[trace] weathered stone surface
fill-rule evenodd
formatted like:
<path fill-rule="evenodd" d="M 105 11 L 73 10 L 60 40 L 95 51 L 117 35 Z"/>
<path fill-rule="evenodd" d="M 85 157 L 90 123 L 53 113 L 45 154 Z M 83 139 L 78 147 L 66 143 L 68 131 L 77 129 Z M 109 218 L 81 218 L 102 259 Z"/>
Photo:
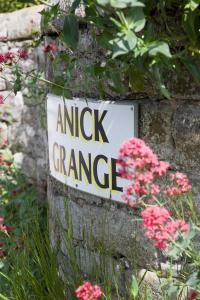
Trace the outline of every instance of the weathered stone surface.
<path fill-rule="evenodd" d="M 14 154 L 14 163 L 21 169 L 24 174 L 28 178 L 32 180 L 34 180 L 36 176 L 36 163 L 34 159 L 33 159 L 29 156 L 23 153 L 19 153 L 21 152 Z"/>
<path fill-rule="evenodd" d="M 29 8 L 25 8 L 11 13 L 4 14 L 0 14 L 0 34 L 1 40 L 8 40 L 27 39 L 32 37 L 32 33 L 34 29 L 40 31 L 41 15 L 38 13 L 41 12 L 44 8 L 43 4 L 38 6 L 34 6 Z"/>
<path fill-rule="evenodd" d="M 105 248 L 118 258 L 125 257 L 132 261 L 135 259 L 141 266 L 155 263 L 155 253 L 149 241 L 144 237 L 144 233 L 140 222 L 137 221 L 138 215 L 122 204 L 117 204 L 108 200 L 100 199 L 94 196 L 76 191 L 68 188 L 69 211 L 72 219 L 74 239 L 79 243 L 84 240 L 90 249 L 94 248 L 98 245 Z M 51 215 L 51 220 L 50 218 L 52 237 L 55 244 L 58 237 L 59 240 L 59 235 L 55 238 L 55 233 L 58 229 L 59 219 L 65 228 L 66 224 L 65 213 L 63 196 L 59 194 L 55 187 L 53 187 L 53 178 L 48 186 L 48 198 Z"/>
<path fill-rule="evenodd" d="M 17 124 L 14 124 L 9 127 L 9 143 L 13 145 L 13 149 L 18 151 L 22 151 L 23 148 L 24 150 L 24 152 L 28 154 L 30 154 L 32 153 L 32 149 L 30 146 L 30 141 L 33 141 L 35 134 L 35 130 L 30 126 L 26 124 L 23 125 L 19 123 Z"/>
<path fill-rule="evenodd" d="M 200 102 L 194 103 L 187 103 L 180 104 L 174 115 L 172 123 L 172 134 L 174 142 L 175 149 L 174 154 L 174 159 L 177 165 L 188 172 L 193 173 L 200 173 L 200 151 L 199 153 L 200 145 Z"/>

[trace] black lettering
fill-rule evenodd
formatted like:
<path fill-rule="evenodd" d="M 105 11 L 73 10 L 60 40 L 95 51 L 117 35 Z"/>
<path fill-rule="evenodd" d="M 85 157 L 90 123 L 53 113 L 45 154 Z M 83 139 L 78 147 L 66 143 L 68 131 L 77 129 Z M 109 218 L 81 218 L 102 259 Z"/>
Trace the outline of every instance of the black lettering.
<path fill-rule="evenodd" d="M 59 172 L 59 160 L 58 157 L 56 161 L 55 159 L 55 153 L 58 149 L 58 147 L 59 147 L 57 143 L 54 143 L 53 148 L 53 157 L 54 167 L 55 171 Z"/>
<path fill-rule="evenodd" d="M 77 137 L 79 137 L 79 108 L 77 107 L 75 107 L 75 122 L 76 126 L 75 135 Z"/>
<path fill-rule="evenodd" d="M 84 128 L 84 117 L 86 112 L 89 112 L 92 116 L 92 111 L 89 107 L 85 107 L 82 111 L 81 113 L 80 120 L 80 127 L 83 138 L 88 141 L 91 140 L 92 140 L 92 134 L 89 136 L 86 135 Z"/>
<path fill-rule="evenodd" d="M 66 174 L 65 164 L 66 154 L 64 146 L 60 146 L 60 173 L 64 174 L 65 176 Z"/>
<path fill-rule="evenodd" d="M 71 106 L 71 116 L 70 118 L 69 113 L 67 108 L 65 105 L 64 109 L 65 117 L 65 134 L 66 132 L 66 123 L 67 123 L 71 136 L 74 136 L 74 108 L 75 107 Z"/>
<path fill-rule="evenodd" d="M 88 153 L 88 166 L 85 160 L 84 159 L 83 155 L 81 151 L 79 151 L 79 178 L 81 182 L 82 178 L 82 170 L 84 170 L 84 172 L 87 178 L 88 183 L 90 184 L 92 183 L 91 172 L 92 172 L 91 165 L 91 153 Z"/>
<path fill-rule="evenodd" d="M 113 158 L 111 158 L 111 164 L 112 180 L 112 190 L 118 191 L 121 192 L 123 191 L 123 188 L 122 187 L 118 187 L 117 184 L 117 178 L 119 175 L 119 173 L 118 173 L 116 168 L 117 164 L 116 165 L 117 160 Z"/>
<path fill-rule="evenodd" d="M 107 114 L 107 112 L 105 109 L 103 112 L 100 118 L 99 116 L 99 112 L 98 110 L 94 110 L 94 114 L 95 130 L 95 141 L 100 141 L 100 134 L 102 138 L 102 140 L 104 143 L 108 143 L 109 142 L 105 132 L 102 124 L 103 120 L 104 119 L 106 114 Z"/>
<path fill-rule="evenodd" d="M 78 180 L 78 176 L 76 164 L 74 149 L 72 149 L 71 152 L 69 166 L 68 175 L 70 178 L 71 169 L 74 173 L 74 177 L 77 181 Z"/>
<path fill-rule="evenodd" d="M 61 107 L 59 103 L 58 109 L 57 124 L 57 129 L 55 130 L 62 132 L 60 133 L 64 133 L 63 123 L 62 116 Z M 60 126 L 60 130 L 59 128 Z"/>
<path fill-rule="evenodd" d="M 104 174 L 104 183 L 101 183 L 98 177 L 97 171 L 98 167 L 98 164 L 101 159 L 103 159 L 107 164 L 108 158 L 106 156 L 102 155 L 99 155 L 95 157 L 93 165 L 93 172 L 95 180 L 98 186 L 102 188 L 109 188 L 109 176 L 108 174 Z"/>

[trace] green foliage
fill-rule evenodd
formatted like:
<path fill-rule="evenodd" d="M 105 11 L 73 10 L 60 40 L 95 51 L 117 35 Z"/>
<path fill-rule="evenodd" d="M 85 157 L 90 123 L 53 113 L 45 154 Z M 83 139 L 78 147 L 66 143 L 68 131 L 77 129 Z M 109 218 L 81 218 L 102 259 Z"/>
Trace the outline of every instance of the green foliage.
<path fill-rule="evenodd" d="M 23 8 L 28 7 L 34 5 L 40 4 L 40 1 L 38 0 L 32 0 L 26 1 L 20 0 L 22 1 L 14 0 L 0 0 L 0 13 L 10 12 Z"/>
<path fill-rule="evenodd" d="M 119 95 L 127 92 L 144 90 L 144 84 L 148 79 L 154 86 L 157 82 L 157 89 L 167 98 L 171 98 L 167 88 L 166 72 L 168 74 L 177 73 L 181 66 L 193 76 L 196 83 L 200 84 L 200 72 L 195 62 L 199 60 L 200 50 L 200 34 L 199 30 L 200 22 L 199 0 L 186 0 L 182 1 L 172 0 L 161 0 L 157 1 L 145 0 L 100 0 L 92 1 L 88 0 L 80 1 L 74 0 L 71 7 L 70 13 L 66 13 L 62 36 L 67 45 L 73 50 L 78 47 L 78 22 L 88 24 L 92 29 L 94 41 L 101 47 L 107 50 L 104 60 L 104 65 L 103 76 L 99 77 L 100 73 L 94 74 L 95 78 L 94 82 L 104 93 L 106 89 L 104 86 L 105 82 L 112 82 L 110 86 L 116 86 L 116 80 L 115 75 L 120 69 L 120 83 L 124 88 L 115 90 Z M 85 13 L 84 17 L 77 17 L 74 10 L 82 3 L 85 7 Z M 112 61 L 116 61 L 115 67 L 110 63 Z"/>

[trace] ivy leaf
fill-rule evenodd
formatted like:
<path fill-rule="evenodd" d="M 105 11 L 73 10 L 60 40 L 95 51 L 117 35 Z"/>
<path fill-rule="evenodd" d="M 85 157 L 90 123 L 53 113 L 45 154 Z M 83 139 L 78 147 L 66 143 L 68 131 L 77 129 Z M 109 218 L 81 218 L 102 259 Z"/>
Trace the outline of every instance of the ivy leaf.
<path fill-rule="evenodd" d="M 113 49 L 113 54 L 112 58 L 116 58 L 117 56 L 125 54 L 129 52 L 134 49 L 137 43 L 137 38 L 133 31 L 129 30 L 126 32 L 121 32 L 117 34 L 117 38 L 114 39 L 109 42 L 112 45 Z"/>
<path fill-rule="evenodd" d="M 64 41 L 70 48 L 75 49 L 77 48 L 79 39 L 79 29 L 78 22 L 76 16 L 72 15 L 67 15 L 65 18 L 64 22 L 63 31 L 63 36 Z"/>
<path fill-rule="evenodd" d="M 130 9 L 126 18 L 127 21 L 129 25 L 129 29 L 133 29 L 136 33 L 137 32 L 141 31 L 144 27 L 146 22 L 145 17 L 143 10 L 143 8 L 139 7 L 135 7 L 137 8 Z"/>
<path fill-rule="evenodd" d="M 165 42 L 160 41 L 156 41 L 152 43 L 149 48 L 148 52 L 150 56 L 156 56 L 157 54 L 161 54 L 167 57 L 171 58 L 172 56 L 170 52 L 169 45 Z"/>

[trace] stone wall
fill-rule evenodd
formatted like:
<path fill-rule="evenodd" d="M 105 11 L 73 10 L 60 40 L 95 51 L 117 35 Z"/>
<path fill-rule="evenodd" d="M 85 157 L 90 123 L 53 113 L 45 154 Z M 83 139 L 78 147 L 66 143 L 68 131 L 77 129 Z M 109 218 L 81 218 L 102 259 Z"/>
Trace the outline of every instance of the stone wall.
<path fill-rule="evenodd" d="M 42 96 L 38 90 L 38 86 L 32 86 L 31 90 L 27 88 L 15 95 L 11 91 L 11 86 L 10 82 L 13 80 L 13 76 L 7 67 L 1 74 L 0 87 L 0 94 L 6 97 L 5 104 L 0 106 L 0 141 L 8 140 L 9 144 L 14 153 L 14 160 L 22 169 L 23 173 L 28 177 L 30 181 L 38 186 L 41 191 L 45 191 L 46 183 L 46 162 L 47 158 L 45 145 L 46 141 L 46 134 L 45 127 L 41 127 L 41 118 L 44 118 L 44 102 Z M 14 51 L 15 52 L 19 49 L 24 48 L 28 48 L 29 58 L 20 64 L 25 72 L 32 70 L 44 70 L 45 60 L 42 47 L 33 48 L 33 33 L 40 32 L 41 22 L 41 15 L 38 13 L 44 8 L 42 5 L 24 9 L 11 13 L 0 14 L 0 52 Z M 39 101 L 43 104 L 36 105 Z"/>
<path fill-rule="evenodd" d="M 95 245 L 89 240 L 88 236 L 92 235 L 96 243 L 103 245 L 104 249 L 110 250 L 110 255 L 117 265 L 121 265 L 126 271 L 125 273 L 129 272 L 130 262 L 135 259 L 140 267 L 145 267 L 154 262 L 160 254 L 154 252 L 149 241 L 145 239 L 139 222 L 135 221 L 138 214 L 137 210 L 130 209 L 126 206 L 106 199 L 102 199 L 80 191 L 65 187 L 53 178 L 48 177 L 48 199 L 50 210 L 50 229 L 52 242 L 55 246 L 59 241 L 61 242 L 60 253 L 60 260 L 65 259 L 67 254 L 66 248 L 63 243 L 62 232 L 59 221 L 67 227 L 64 215 L 64 199 L 67 198 L 73 226 L 74 230 L 73 234 L 75 246 L 79 254 L 79 261 L 84 272 L 89 272 L 88 268 L 91 267 L 91 258 L 96 256 Z M 175 78 L 171 81 L 173 90 L 173 100 L 164 100 L 149 92 L 147 86 L 147 93 L 142 95 L 138 94 L 129 95 L 129 99 L 139 104 L 139 137 L 145 140 L 159 156 L 159 158 L 170 162 L 172 171 L 180 171 L 187 174 L 192 184 L 196 203 L 199 205 L 200 195 L 200 102 L 199 89 L 190 85 L 190 78 L 184 78 L 185 89 L 182 84 L 178 85 Z M 79 48 L 74 55 L 79 58 L 76 71 L 75 82 L 77 83 L 81 75 L 81 65 L 92 60 L 97 56 L 102 54 L 92 44 L 88 29 L 80 28 L 80 43 Z M 80 87 L 73 94 L 73 96 L 80 97 L 99 98 L 98 92 L 94 90 L 88 91 Z M 47 73 L 50 77 L 54 76 L 49 62 L 47 65 Z M 62 7 L 66 8 L 69 1 L 60 1 Z M 62 22 L 62 18 L 56 21 L 59 27 Z M 51 38 L 47 35 L 46 39 L 50 42 Z M 90 263 L 86 266 L 88 259 Z M 59 70 L 63 66 L 59 66 Z"/>

